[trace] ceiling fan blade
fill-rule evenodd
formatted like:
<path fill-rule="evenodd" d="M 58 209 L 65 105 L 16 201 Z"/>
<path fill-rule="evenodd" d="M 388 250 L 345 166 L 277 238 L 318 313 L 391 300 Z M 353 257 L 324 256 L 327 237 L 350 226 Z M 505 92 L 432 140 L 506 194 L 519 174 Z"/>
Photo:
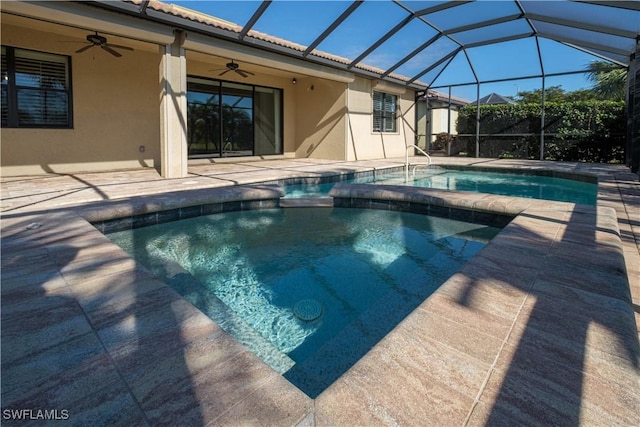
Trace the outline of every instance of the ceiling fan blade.
<path fill-rule="evenodd" d="M 255 75 L 254 73 L 244 70 L 240 70 L 249 75 Z"/>
<path fill-rule="evenodd" d="M 113 48 L 130 51 L 134 51 L 134 49 L 126 46 L 119 45 L 108 43 L 103 46 L 109 46 L 107 47 Z"/>
<path fill-rule="evenodd" d="M 112 49 L 108 46 L 106 45 L 102 45 L 101 48 L 111 54 L 116 57 L 121 57 L 122 55 L 118 52 Z"/>
<path fill-rule="evenodd" d="M 87 44 L 87 45 L 75 51 L 75 53 L 81 53 L 93 47 L 95 45 L 91 44 Z"/>
<path fill-rule="evenodd" d="M 238 69 L 237 69 L 234 71 L 240 75 L 245 78 L 249 76 L 242 70 Z"/>
<path fill-rule="evenodd" d="M 232 70 L 228 69 L 219 74 L 219 76 L 221 76 L 229 72 L 230 71 Z"/>

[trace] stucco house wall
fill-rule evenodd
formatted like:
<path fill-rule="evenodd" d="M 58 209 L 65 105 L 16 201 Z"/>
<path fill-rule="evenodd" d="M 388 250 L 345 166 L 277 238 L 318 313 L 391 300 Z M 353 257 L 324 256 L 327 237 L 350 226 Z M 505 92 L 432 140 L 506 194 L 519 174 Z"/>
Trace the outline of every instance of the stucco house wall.
<path fill-rule="evenodd" d="M 388 84 L 382 85 L 378 81 L 358 77 L 349 85 L 348 89 L 347 114 L 347 160 L 356 160 L 398 157 L 405 156 L 405 147 L 414 143 L 415 135 L 415 112 L 414 91 L 407 90 L 403 87 Z M 397 132 L 373 132 L 373 91 L 378 91 L 398 95 Z"/>
<path fill-rule="evenodd" d="M 315 158 L 335 160 L 345 160 L 346 104 L 347 95 L 345 83 L 331 81 L 314 78 L 304 77 L 298 78 L 295 87 L 295 113 L 294 117 L 296 146 L 295 151 L 295 157 L 302 158 Z"/>
<path fill-rule="evenodd" d="M 166 46 L 178 46 L 173 28 L 74 3 L 38 2 L 2 4 L 2 45 L 70 56 L 71 62 L 73 129 L 57 129 L 1 128 L 1 176 L 10 176 L 49 173 L 67 173 L 148 167 L 164 170 L 163 176 L 186 176 L 186 148 L 179 148 L 181 132 L 173 132 L 171 123 L 184 123 L 179 114 L 166 118 L 166 108 L 183 108 L 185 89 L 177 88 L 184 98 L 179 102 L 172 102 L 163 97 L 164 70 L 168 59 Z M 337 160 L 373 159 L 404 156 L 406 144 L 414 143 L 414 91 L 401 86 L 364 78 L 351 73 L 240 45 L 191 32 L 176 52 L 183 52 L 184 70 L 177 61 L 172 65 L 170 86 L 185 85 L 186 76 L 211 78 L 282 89 L 283 156 Z M 373 90 L 395 93 L 399 98 L 397 131 L 388 133 L 372 132 Z M 134 48 L 117 58 L 96 47 L 81 53 L 74 52 L 86 44 L 89 25 L 108 36 L 109 42 Z M 221 77 L 211 70 L 222 68 L 232 58 L 253 72 L 247 79 L 231 73 Z M 18 14 L 3 13 L 14 8 Z M 184 79 L 175 74 L 185 72 Z M 187 162 L 207 161 L 194 159 Z"/>
<path fill-rule="evenodd" d="M 453 107 L 449 110 L 446 106 L 437 106 L 437 105 L 432 108 L 432 134 L 436 134 L 444 132 L 449 133 L 453 135 L 457 135 L 457 125 L 458 111 L 457 107 Z"/>
<path fill-rule="evenodd" d="M 83 54 L 73 54 L 71 59 L 73 110 L 73 129 L 53 129 L 3 128 L 1 148 L 2 162 L 2 176 L 42 173 L 46 172 L 63 173 L 112 169 L 157 166 L 159 159 L 158 68 L 158 51 L 145 51 L 138 48 L 117 59 L 104 52 L 87 51 Z M 3 45 L 60 54 L 69 55 L 82 46 L 85 40 L 49 31 L 37 21 L 29 20 L 29 28 L 21 27 L 8 23 L 4 15 L 1 36 Z"/>

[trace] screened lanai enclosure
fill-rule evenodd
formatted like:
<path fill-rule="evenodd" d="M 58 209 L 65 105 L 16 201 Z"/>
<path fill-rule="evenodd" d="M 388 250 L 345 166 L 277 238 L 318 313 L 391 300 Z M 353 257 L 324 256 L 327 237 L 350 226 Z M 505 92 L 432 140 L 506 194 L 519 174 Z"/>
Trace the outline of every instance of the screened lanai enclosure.
<path fill-rule="evenodd" d="M 240 34 L 220 29 L 214 30 L 220 36 L 323 64 L 402 84 L 417 90 L 416 144 L 431 152 L 439 150 L 449 155 L 579 160 L 585 150 L 587 158 L 628 163 L 636 172 L 640 163 L 640 69 L 637 58 L 640 35 L 640 1 L 359 1 L 301 2 L 277 1 L 235 3 L 234 8 L 224 7 L 225 2 L 212 2 L 205 12 L 241 26 Z M 608 76 L 594 72 L 603 68 L 622 78 L 622 95 L 603 96 L 601 90 Z M 296 43 L 282 45 L 247 37 L 250 31 L 266 33 Z M 176 1 L 180 5 L 198 10 L 204 9 L 201 2 Z M 507 100 L 486 106 L 481 101 L 487 98 Z M 143 1 L 139 7 L 152 17 L 155 12 L 147 9 L 149 2 Z M 610 101 L 610 105 L 585 102 L 598 98 Z"/>

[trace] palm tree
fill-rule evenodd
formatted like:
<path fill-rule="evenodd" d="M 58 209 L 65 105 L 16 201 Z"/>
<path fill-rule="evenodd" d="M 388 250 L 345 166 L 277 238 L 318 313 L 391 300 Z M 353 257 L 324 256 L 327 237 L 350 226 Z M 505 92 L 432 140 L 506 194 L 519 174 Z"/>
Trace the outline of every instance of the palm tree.
<path fill-rule="evenodd" d="M 601 99 L 607 100 L 624 101 L 627 84 L 627 70 L 615 64 L 604 61 L 592 61 L 588 67 L 589 71 L 587 75 L 588 79 L 594 83 L 593 91 L 596 96 Z"/>

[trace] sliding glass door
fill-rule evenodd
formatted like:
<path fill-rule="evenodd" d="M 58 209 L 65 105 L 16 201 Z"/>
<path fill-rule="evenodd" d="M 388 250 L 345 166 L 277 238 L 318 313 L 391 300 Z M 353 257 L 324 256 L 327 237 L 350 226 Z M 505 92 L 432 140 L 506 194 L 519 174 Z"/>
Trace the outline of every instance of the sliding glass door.
<path fill-rule="evenodd" d="M 260 87 L 256 87 L 254 94 L 255 127 L 254 148 L 254 155 L 282 154 L 282 91 L 278 89 Z"/>
<path fill-rule="evenodd" d="M 190 158 L 220 156 L 222 146 L 221 142 L 220 111 L 220 88 L 219 82 L 215 82 L 198 79 L 193 79 L 188 81 L 187 104 L 187 134 L 188 152 Z"/>
<path fill-rule="evenodd" d="M 221 98 L 222 102 L 222 132 L 223 138 L 222 157 L 241 156 L 249 156 L 253 155 L 253 87 L 245 85 L 222 82 L 221 89 L 222 94 Z"/>
<path fill-rule="evenodd" d="M 190 158 L 223 157 L 282 154 L 282 90 L 193 77 L 189 77 L 187 98 L 188 106 L 188 152 Z"/>

